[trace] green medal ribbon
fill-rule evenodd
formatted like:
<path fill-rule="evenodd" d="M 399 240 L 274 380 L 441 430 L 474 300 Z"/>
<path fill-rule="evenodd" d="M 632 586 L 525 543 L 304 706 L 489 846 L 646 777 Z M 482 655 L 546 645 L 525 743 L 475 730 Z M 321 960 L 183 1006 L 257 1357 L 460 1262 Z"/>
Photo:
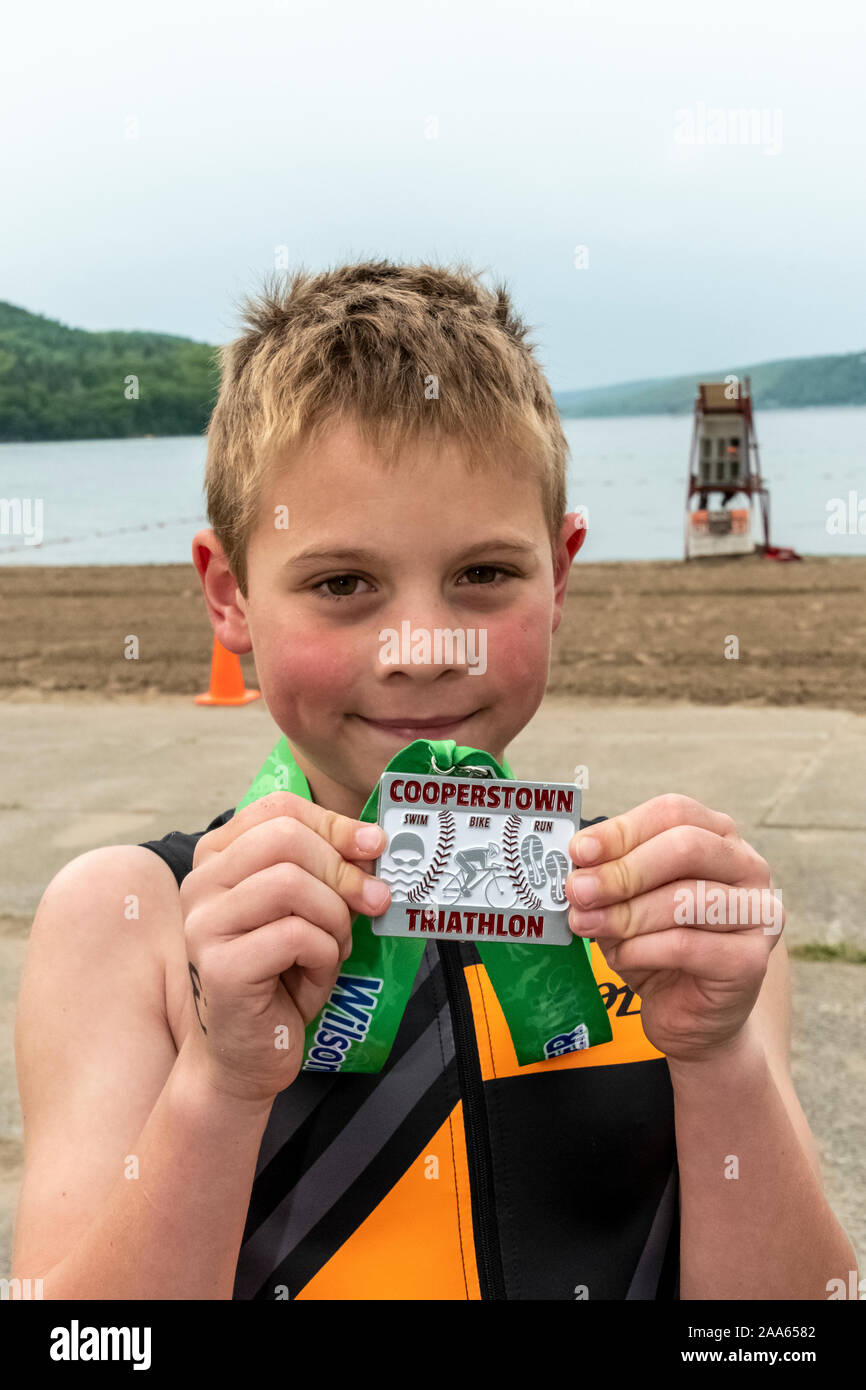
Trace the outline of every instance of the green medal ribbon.
<path fill-rule="evenodd" d="M 519 1063 L 524 1066 L 612 1040 L 612 1030 L 592 969 L 589 940 L 574 937 L 568 946 L 476 943 L 478 952 L 503 1011 Z M 369 917 L 358 915 L 352 921 L 352 955 L 345 961 L 327 1003 L 306 1028 L 303 1071 L 376 1073 L 382 1070 L 391 1051 L 427 943 L 423 940 L 374 935 Z M 384 771 L 434 775 L 445 769 L 455 778 L 464 764 L 488 765 L 496 778 L 514 780 L 514 773 L 504 760 L 501 767 L 488 752 L 458 745 L 452 740 L 431 741 L 421 738 L 407 745 L 390 760 Z M 312 801 L 309 785 L 282 735 L 235 811 L 274 791 L 284 789 Z M 378 781 L 361 812 L 360 821 L 378 823 Z"/>

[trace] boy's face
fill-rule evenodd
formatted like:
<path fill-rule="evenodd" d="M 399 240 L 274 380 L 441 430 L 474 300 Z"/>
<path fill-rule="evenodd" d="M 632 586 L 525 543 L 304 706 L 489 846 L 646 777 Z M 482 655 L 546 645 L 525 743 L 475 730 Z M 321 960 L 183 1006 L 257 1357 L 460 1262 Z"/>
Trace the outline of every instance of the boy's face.
<path fill-rule="evenodd" d="M 261 692 L 278 727 L 285 733 L 317 803 L 356 818 L 389 759 L 414 738 L 447 739 L 488 751 L 501 763 L 507 745 L 528 722 L 542 701 L 549 670 L 551 634 L 559 624 L 570 562 L 563 538 L 575 528 L 567 518 L 554 566 L 538 480 L 502 469 L 468 472 L 462 445 L 424 443 L 406 450 L 397 469 L 389 472 L 352 425 L 334 426 L 318 443 L 292 456 L 262 500 L 261 516 L 247 547 L 247 599 L 236 588 L 213 532 L 199 533 L 194 548 L 217 637 L 233 652 L 254 651 Z"/>

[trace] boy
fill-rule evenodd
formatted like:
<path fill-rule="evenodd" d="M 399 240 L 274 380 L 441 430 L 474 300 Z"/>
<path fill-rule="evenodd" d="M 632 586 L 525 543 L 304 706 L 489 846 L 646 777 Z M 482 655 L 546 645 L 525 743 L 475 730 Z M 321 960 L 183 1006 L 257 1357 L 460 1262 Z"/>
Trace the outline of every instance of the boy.
<path fill-rule="evenodd" d="M 769 889 L 769 870 L 726 817 L 685 797 L 663 796 L 574 836 L 567 889 L 573 929 L 591 938 L 594 968 L 613 1026 L 612 1042 L 519 1068 L 497 1002 L 473 945 L 429 942 L 386 1069 L 374 1076 L 301 1072 L 305 1024 L 317 1015 L 350 951 L 352 917 L 381 913 L 389 895 L 369 874 L 383 837 L 357 819 L 384 766 L 405 743 L 427 735 L 502 756 L 542 701 L 575 544 L 575 516 L 565 514 L 566 445 L 550 390 L 503 288 L 492 295 L 469 270 L 378 262 L 295 276 L 286 293 L 273 284 L 247 308 L 247 332 L 222 353 L 223 381 L 209 431 L 207 486 L 211 526 L 192 545 L 214 632 L 230 652 L 254 652 L 260 689 L 306 780 L 312 799 L 281 792 L 217 817 L 203 834 L 91 851 L 68 864 L 48 886 L 34 922 L 16 1029 L 28 1158 L 16 1229 L 15 1273 L 43 1279 L 46 1298 L 825 1298 L 827 1281 L 854 1268 L 853 1251 L 824 1199 L 815 1145 L 789 1078 L 789 973 L 778 929 L 674 925 L 674 891 L 683 884 Z M 453 661 L 434 666 L 380 661 L 382 631 L 411 627 L 484 629 L 488 664 L 480 676 Z M 134 932 L 121 914 L 130 894 L 141 904 Z M 739 1157 L 739 1181 L 725 1180 L 730 1154 Z M 289 1049 L 274 1048 L 278 1027 L 288 1027 Z"/>

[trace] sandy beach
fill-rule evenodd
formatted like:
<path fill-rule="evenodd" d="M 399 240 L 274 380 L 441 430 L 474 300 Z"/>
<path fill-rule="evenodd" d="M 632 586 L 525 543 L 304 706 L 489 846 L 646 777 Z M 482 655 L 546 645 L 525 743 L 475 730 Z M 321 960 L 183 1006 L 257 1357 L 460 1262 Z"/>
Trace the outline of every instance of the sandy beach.
<path fill-rule="evenodd" d="M 695 562 L 574 563 L 561 627 L 554 637 L 548 693 L 586 699 L 822 707 L 866 711 L 866 682 L 862 679 L 866 644 L 866 557 L 805 557 L 801 562 L 777 563 L 757 556 Z M 75 698 L 193 694 L 208 687 L 212 638 L 197 575 L 191 565 L 113 567 L 7 567 L 0 573 L 0 699 L 49 698 L 55 693 Z M 139 638 L 139 660 L 124 659 L 124 640 L 132 633 Z M 248 686 L 256 682 L 252 656 L 241 662 Z M 739 639 L 738 659 L 725 657 L 731 635 Z"/>

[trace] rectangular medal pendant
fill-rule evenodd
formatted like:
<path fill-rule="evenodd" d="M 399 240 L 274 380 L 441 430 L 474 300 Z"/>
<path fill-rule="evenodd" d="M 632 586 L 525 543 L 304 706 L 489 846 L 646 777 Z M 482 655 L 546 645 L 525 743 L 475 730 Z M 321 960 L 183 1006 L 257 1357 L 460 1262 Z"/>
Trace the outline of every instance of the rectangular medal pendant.
<path fill-rule="evenodd" d="M 384 773 L 379 784 L 378 823 L 386 832 L 387 846 L 374 865 L 375 875 L 388 883 L 393 898 L 386 912 L 370 920 L 374 935 L 518 944 L 569 945 L 575 938 L 568 924 L 569 905 L 564 892 L 565 880 L 574 869 L 567 845 L 580 828 L 581 790 L 573 783 L 526 782 L 460 775 Z"/>

